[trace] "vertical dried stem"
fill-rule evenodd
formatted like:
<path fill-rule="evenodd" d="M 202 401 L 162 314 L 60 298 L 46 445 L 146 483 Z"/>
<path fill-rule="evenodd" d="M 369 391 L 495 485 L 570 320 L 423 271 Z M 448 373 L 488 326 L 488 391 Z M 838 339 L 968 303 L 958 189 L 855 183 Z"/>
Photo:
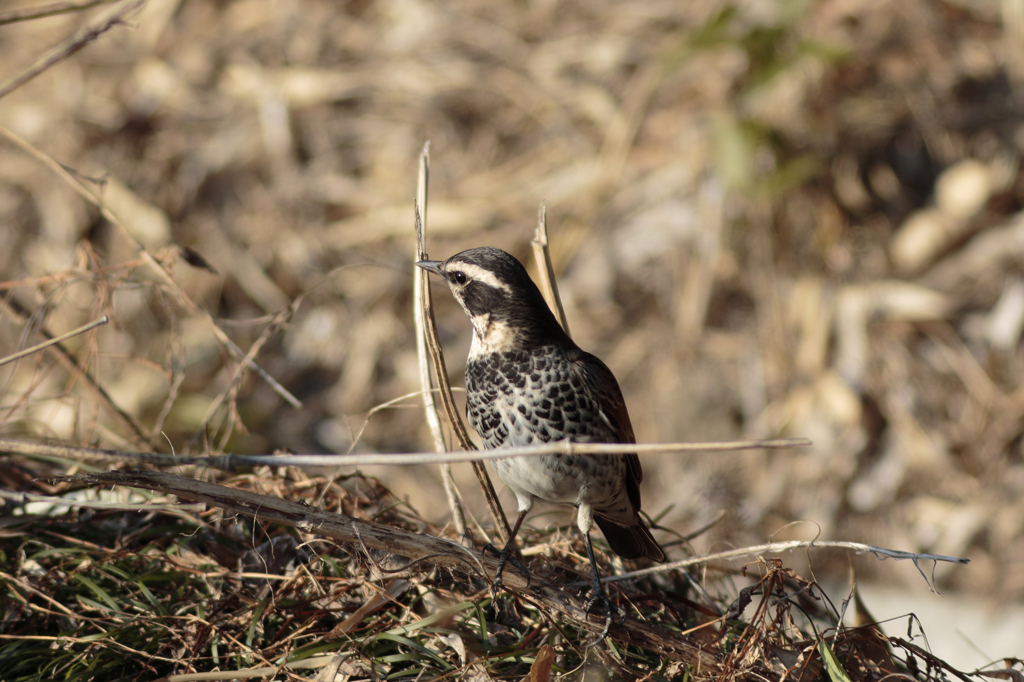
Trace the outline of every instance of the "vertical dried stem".
<path fill-rule="evenodd" d="M 571 336 L 567 321 L 557 288 L 554 272 L 549 253 L 546 220 L 546 207 L 542 204 L 539 210 L 538 223 L 533 240 L 531 241 L 535 261 L 538 267 L 541 291 L 549 307 L 555 315 L 566 334 Z"/>
<path fill-rule="evenodd" d="M 417 352 L 426 421 L 434 441 L 434 447 L 437 452 L 443 452 L 448 449 L 444 440 L 439 417 L 431 388 L 430 369 L 427 353 L 424 321 L 425 311 L 429 306 L 430 295 L 426 272 L 414 267 L 416 271 L 414 283 L 414 315 L 416 327 Z M 429 141 L 424 147 L 420 156 L 415 213 L 415 223 L 417 239 L 415 256 L 417 261 L 424 259 L 423 236 L 426 224 L 427 192 L 429 173 Z M 451 464 L 445 463 L 440 465 L 445 493 L 458 534 L 467 543 L 471 542 L 467 532 L 466 520 L 460 497 L 451 472 Z"/>
<path fill-rule="evenodd" d="M 426 418 L 434 439 L 435 448 L 439 453 L 446 450 L 434 401 L 430 376 L 430 366 L 426 359 L 427 351 L 433 364 L 444 411 L 462 448 L 467 451 L 474 449 L 467 430 L 456 409 L 438 336 L 432 308 L 432 299 L 429 288 L 428 273 L 418 267 L 414 284 L 414 313 L 417 330 L 417 344 Z M 421 153 L 416 212 L 416 261 L 426 259 L 425 238 L 427 191 L 429 171 L 429 142 Z M 476 461 L 471 464 L 503 542 L 508 542 L 511 530 L 485 466 L 482 462 Z M 441 469 L 445 490 L 457 530 L 463 538 L 469 539 L 460 497 L 451 475 L 450 465 L 444 464 Z"/>

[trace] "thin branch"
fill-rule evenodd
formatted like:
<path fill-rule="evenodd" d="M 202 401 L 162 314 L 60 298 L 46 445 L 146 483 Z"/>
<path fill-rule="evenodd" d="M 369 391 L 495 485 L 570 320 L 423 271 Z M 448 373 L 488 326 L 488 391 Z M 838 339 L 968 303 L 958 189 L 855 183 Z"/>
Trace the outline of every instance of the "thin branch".
<path fill-rule="evenodd" d="M 417 352 L 426 421 L 434 441 L 435 448 L 439 453 L 446 449 L 430 379 L 430 366 L 428 356 L 424 317 L 424 312 L 428 305 L 424 299 L 431 298 L 425 270 L 414 266 L 414 318 L 416 330 Z M 426 191 L 429 169 L 429 143 L 426 143 L 420 157 L 420 169 L 415 210 L 416 250 L 416 262 L 426 259 L 423 236 L 426 216 Z"/>
<path fill-rule="evenodd" d="M 926 560 L 946 562 L 966 565 L 971 561 L 965 558 L 934 554 L 908 552 L 888 549 L 860 543 L 845 541 L 794 541 L 771 543 L 732 550 L 715 554 L 688 558 L 603 579 L 607 582 L 623 581 L 676 570 L 706 563 L 758 556 L 767 553 L 780 553 L 802 548 L 830 548 L 851 549 L 859 554 L 871 553 L 881 560 L 891 558 L 897 560 L 911 560 L 919 570 L 918 561 Z"/>
<path fill-rule="evenodd" d="M 23 8 L 0 13 L 0 25 L 3 25 L 63 14 L 86 10 L 97 6 L 113 3 L 117 0 L 88 0 L 82 3 L 60 2 L 28 8 Z"/>
<path fill-rule="evenodd" d="M 426 301 L 430 296 L 428 273 L 414 265 L 414 318 L 416 331 L 417 355 L 426 421 L 433 437 L 435 451 L 444 452 L 448 449 L 443 436 L 439 415 L 431 388 L 430 369 L 426 340 L 425 311 L 431 307 Z M 429 177 L 429 141 L 424 144 L 420 157 L 414 220 L 416 236 L 415 257 L 416 262 L 426 259 L 424 234 L 426 230 Z M 450 463 L 441 463 L 442 480 L 447 500 L 458 534 L 468 545 L 473 541 L 467 531 L 466 519 L 459 492 L 453 478 Z"/>
<path fill-rule="evenodd" d="M 35 62 L 22 72 L 0 83 L 0 99 L 22 85 L 73 54 L 87 45 L 115 26 L 124 23 L 125 17 L 145 5 L 147 0 L 125 0 L 125 2 L 103 13 L 93 21 L 81 27 L 73 34 L 53 47 L 38 58 Z"/>
<path fill-rule="evenodd" d="M 434 375 L 438 384 L 444 412 L 463 450 L 468 451 L 476 451 L 466 428 L 456 409 L 434 317 L 427 272 L 417 267 L 416 288 L 421 294 L 422 311 L 418 311 L 416 319 L 417 325 L 421 325 L 418 335 L 425 340 L 434 369 Z M 484 464 L 472 457 L 472 467 L 503 544 L 507 544 L 511 534 L 511 528 L 498 499 L 492 482 Z M 417 233 L 417 260 L 426 259 L 424 224 L 417 213 L 416 229 Z M 431 389 L 429 381 L 423 385 L 424 394 L 428 394 Z M 426 193 L 424 188 L 422 200 L 425 206 Z"/>
<path fill-rule="evenodd" d="M 251 345 L 242 362 L 232 368 L 232 375 L 226 386 L 208 406 L 202 422 L 202 426 L 195 432 L 189 442 L 189 447 L 195 447 L 206 433 L 207 426 L 213 419 L 215 414 L 226 404 L 233 414 L 236 408 L 235 404 L 238 388 L 242 380 L 245 367 L 250 366 L 255 366 L 255 358 L 274 332 L 285 324 L 287 320 L 295 314 L 304 299 L 302 294 L 293 300 L 289 305 L 274 315 L 270 322 L 265 326 L 260 335 Z M 226 443 L 233 431 L 233 426 L 230 413 L 222 436 L 222 441 Z M 224 449 L 222 445 L 217 447 L 218 451 Z"/>
<path fill-rule="evenodd" d="M 49 444 L 0 437 L 0 451 L 36 456 L 57 457 L 76 461 L 137 462 L 160 466 L 201 465 L 224 470 L 233 470 L 239 467 L 262 466 L 326 467 L 384 465 L 414 465 L 465 462 L 478 462 L 515 457 L 524 457 L 557 454 L 569 455 L 590 454 L 616 455 L 685 452 L 717 452 L 756 449 L 774 449 L 798 447 L 810 445 L 808 439 L 785 439 L 698 443 L 632 444 L 624 451 L 623 444 L 555 442 L 538 445 L 490 450 L 476 450 L 461 452 L 336 454 L 328 455 L 239 455 L 203 456 L 149 453 L 118 450 L 105 450 Z"/>
<path fill-rule="evenodd" d="M 100 318 L 59 336 L 50 338 L 46 341 L 8 356 L 0 360 L 0 366 L 17 360 L 49 347 L 57 344 L 109 322 L 109 317 L 105 315 Z"/>
<path fill-rule="evenodd" d="M 74 354 L 69 351 L 63 344 L 58 342 L 46 348 L 68 372 L 75 376 L 81 377 L 87 387 L 98 399 L 100 403 L 106 406 L 120 423 L 134 434 L 138 443 L 146 443 L 149 439 L 145 429 L 137 419 L 118 405 L 113 398 Z M 30 315 L 19 307 L 15 307 L 15 301 L 0 297 L 0 310 L 22 324 L 27 326 Z M 40 327 L 36 332 L 48 340 L 54 338 L 45 328 Z"/>

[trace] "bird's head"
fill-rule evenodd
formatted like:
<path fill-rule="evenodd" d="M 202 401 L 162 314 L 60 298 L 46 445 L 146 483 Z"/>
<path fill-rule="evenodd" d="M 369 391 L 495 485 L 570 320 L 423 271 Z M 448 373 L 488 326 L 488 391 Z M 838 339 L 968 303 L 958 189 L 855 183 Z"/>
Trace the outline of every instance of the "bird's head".
<path fill-rule="evenodd" d="M 550 341 L 551 334 L 560 339 L 564 334 L 537 287 L 519 261 L 503 250 L 492 247 L 478 247 L 461 252 L 444 261 L 418 261 L 417 266 L 439 275 L 446 280 L 453 294 L 474 325 L 474 352 L 489 352 L 512 349 Z"/>

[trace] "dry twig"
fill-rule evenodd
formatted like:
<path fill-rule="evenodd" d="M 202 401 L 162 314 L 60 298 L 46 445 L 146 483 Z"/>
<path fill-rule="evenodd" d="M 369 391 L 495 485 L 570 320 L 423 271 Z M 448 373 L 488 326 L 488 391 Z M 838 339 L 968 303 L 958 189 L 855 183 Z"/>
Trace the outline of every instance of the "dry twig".
<path fill-rule="evenodd" d="M 232 470 L 246 466 L 267 466 L 322 467 L 388 465 L 414 465 L 463 462 L 481 462 L 510 457 L 525 457 L 549 454 L 577 455 L 582 454 L 622 455 L 621 444 L 558 442 L 493 450 L 473 450 L 461 452 L 376 453 L 317 455 L 226 455 L 206 456 L 175 454 L 159 454 L 119 450 L 107 450 L 47 444 L 0 437 L 0 449 L 27 455 L 59 457 L 79 461 L 104 461 L 114 463 L 136 462 L 160 466 L 178 466 L 186 464 L 195 464 L 223 470 Z M 806 439 L 779 439 L 775 440 L 693 443 L 647 444 L 630 445 L 630 453 L 712 452 L 789 448 L 810 445 Z"/>
<path fill-rule="evenodd" d="M 113 3 L 117 0 L 87 0 L 81 3 L 65 2 L 60 2 L 28 8 L 23 8 L 0 13 L 0 25 L 2 25 L 85 10 L 101 5 Z"/>
<path fill-rule="evenodd" d="M 429 288 L 428 272 L 416 267 L 416 288 L 421 308 L 417 307 L 416 314 L 418 351 L 422 339 L 429 351 L 445 413 L 462 448 L 468 452 L 475 451 L 467 430 L 456 408 L 433 313 L 432 300 Z M 481 461 L 472 458 L 472 466 L 487 505 L 503 543 L 507 543 L 511 533 L 511 528 L 501 506 L 487 470 Z M 417 260 L 426 259 L 425 236 L 425 225 L 428 165 L 426 145 L 421 160 L 417 211 L 416 216 Z M 429 382 L 429 373 L 422 371 L 423 359 L 421 354 L 421 378 L 428 381 L 422 385 L 425 401 L 432 401 L 431 386 Z M 454 498 L 454 483 L 452 482 L 453 493 L 449 497 L 450 503 Z M 450 473 L 445 478 L 446 490 Z M 435 447 L 439 439 L 439 435 L 435 435 Z M 465 534 L 464 519 L 461 533 Z"/>
<path fill-rule="evenodd" d="M 99 403 L 105 406 L 116 419 L 134 435 L 133 443 L 139 444 L 149 441 L 149 436 L 145 429 L 135 416 L 127 412 L 117 404 L 109 393 L 96 379 L 84 364 L 61 343 L 48 343 L 55 338 L 43 327 L 37 331 L 47 340 L 46 350 L 54 356 L 72 376 L 81 377 L 87 389 L 97 397 Z M 0 298 L 0 310 L 23 325 L 27 323 L 30 316 L 15 306 L 14 302 Z"/>
<path fill-rule="evenodd" d="M 0 99 L 22 85 L 73 54 L 101 36 L 115 26 L 124 23 L 126 17 L 142 8 L 148 0 L 126 0 L 122 3 L 101 14 L 98 18 L 82 27 L 38 58 L 35 62 L 22 72 L 0 83 Z"/>
<path fill-rule="evenodd" d="M 59 344 L 64 341 L 102 325 L 107 323 L 110 319 L 105 315 L 100 318 L 59 336 L 51 338 L 41 343 L 8 356 L 4 358 L 0 359 L 0 366 L 17 360 L 54 345 Z"/>
<path fill-rule="evenodd" d="M 414 266 L 414 298 L 413 302 L 416 333 L 417 353 L 425 416 L 437 452 L 445 452 L 447 447 L 444 441 L 430 378 L 431 374 L 427 350 L 426 317 L 430 317 L 432 327 L 432 299 L 429 288 L 428 273 Z M 420 156 L 415 211 L 415 231 L 416 237 L 415 262 L 426 259 L 424 234 L 426 230 L 429 177 L 429 141 L 424 146 Z M 465 516 L 460 497 L 452 475 L 450 463 L 441 463 L 442 481 L 448 503 L 458 534 L 468 546 L 472 546 L 472 539 L 468 533 Z"/>

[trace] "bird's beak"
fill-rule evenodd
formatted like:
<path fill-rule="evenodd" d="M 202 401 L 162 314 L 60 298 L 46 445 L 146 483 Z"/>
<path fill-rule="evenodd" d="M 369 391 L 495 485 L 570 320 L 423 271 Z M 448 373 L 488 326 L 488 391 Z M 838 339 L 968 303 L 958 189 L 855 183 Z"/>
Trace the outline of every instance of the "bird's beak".
<path fill-rule="evenodd" d="M 428 271 L 444 277 L 446 276 L 442 268 L 443 261 L 433 261 L 426 260 L 422 261 L 418 261 L 416 265 Z"/>

